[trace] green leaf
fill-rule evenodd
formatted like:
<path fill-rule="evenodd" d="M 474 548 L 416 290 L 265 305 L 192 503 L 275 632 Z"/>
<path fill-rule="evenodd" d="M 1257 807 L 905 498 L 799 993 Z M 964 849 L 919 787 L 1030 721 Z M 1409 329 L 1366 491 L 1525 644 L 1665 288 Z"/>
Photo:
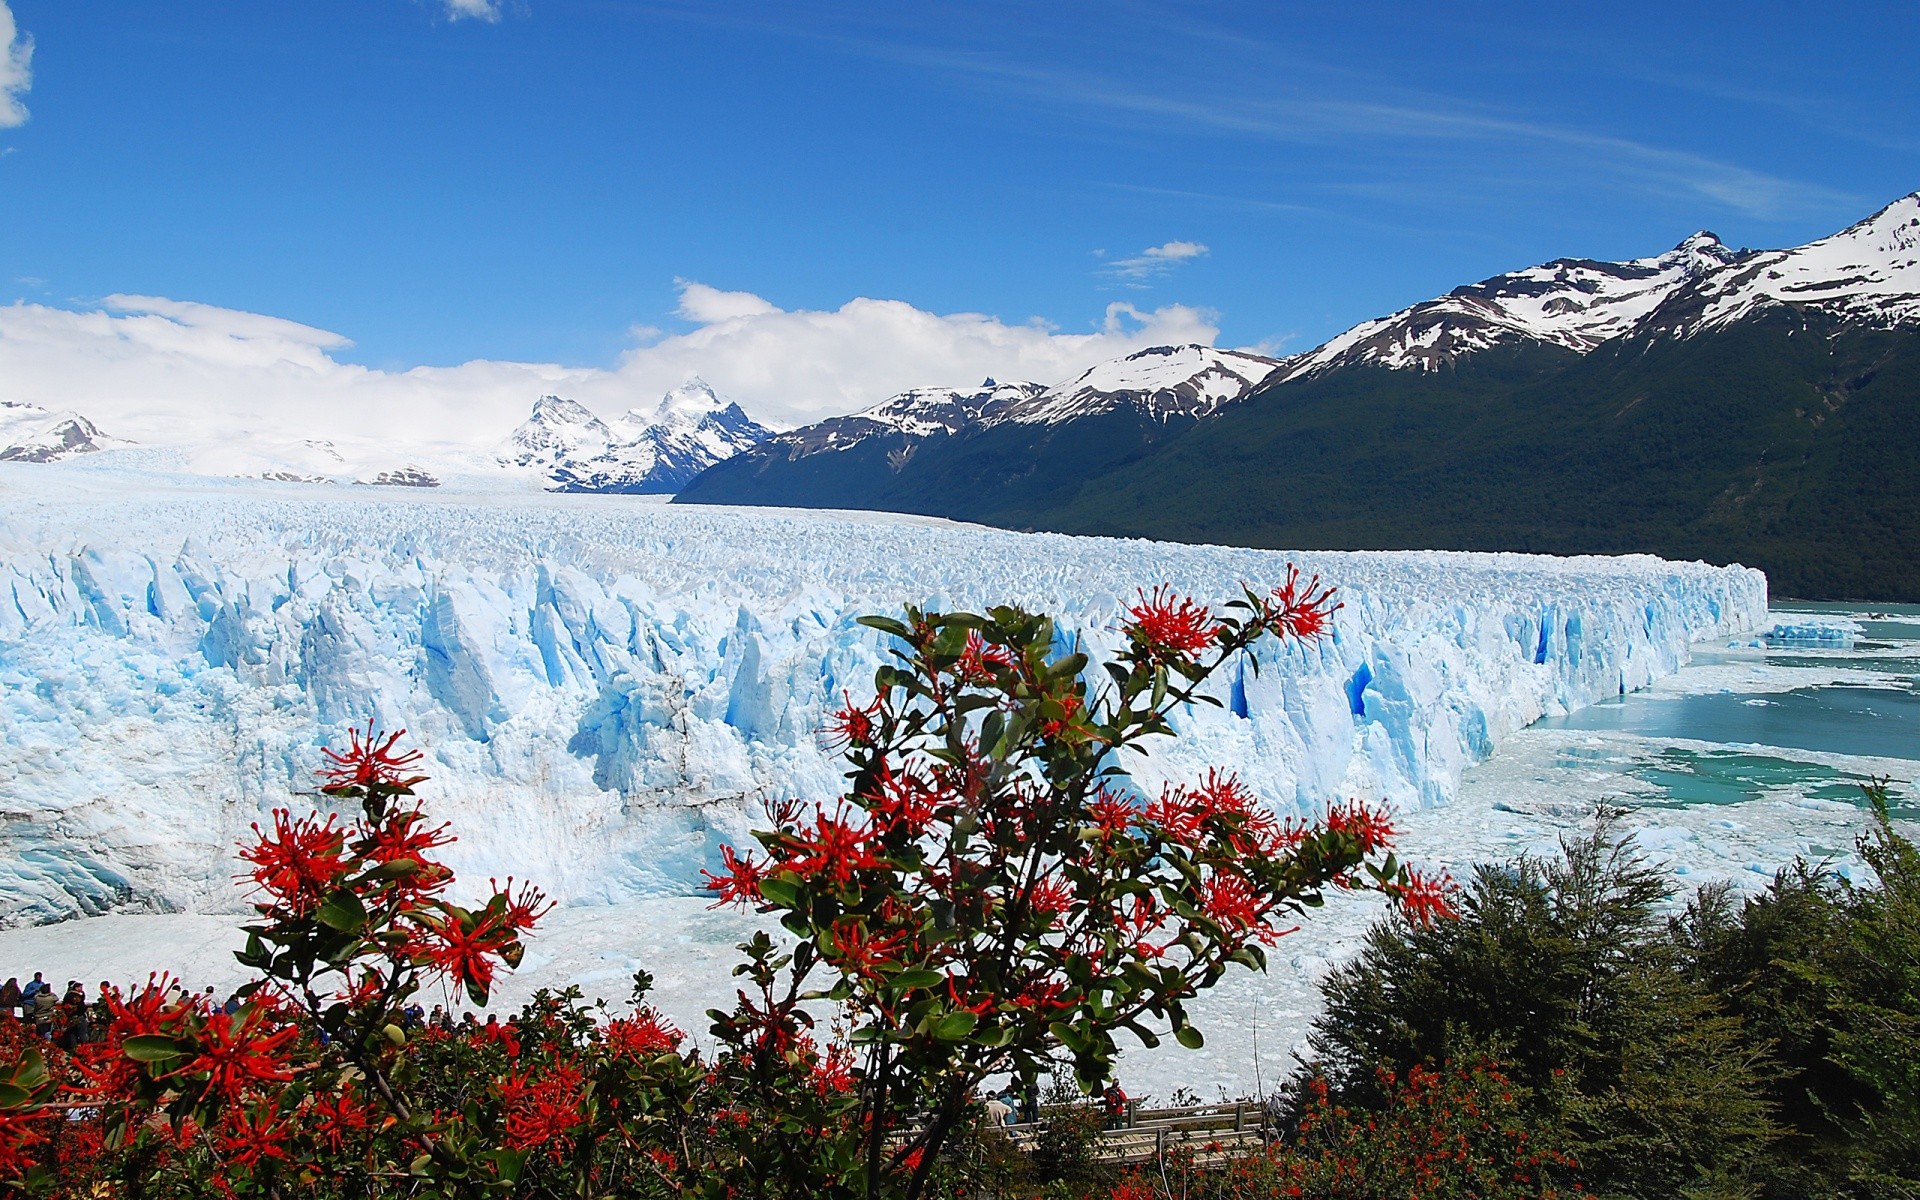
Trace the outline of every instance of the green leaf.
<path fill-rule="evenodd" d="M 10 1083 L 0 1082 L 0 1109 L 8 1109 L 17 1108 L 25 1105 L 31 1100 L 31 1093 L 26 1089 Z"/>
<path fill-rule="evenodd" d="M 1188 1049 L 1193 1050 L 1200 1049 L 1204 1044 L 1204 1037 L 1199 1029 L 1191 1025 L 1183 1025 L 1175 1030 L 1175 1037 L 1179 1044 Z"/>
<path fill-rule="evenodd" d="M 161 1062 L 184 1056 L 186 1052 L 174 1039 L 160 1035 L 141 1035 L 125 1039 L 122 1043 L 122 1051 L 129 1058 L 142 1063 Z"/>
<path fill-rule="evenodd" d="M 37 1089 L 47 1082 L 49 1077 L 41 1051 L 36 1047 L 29 1047 L 23 1052 L 10 1077 L 10 1083 L 29 1090 Z"/>
<path fill-rule="evenodd" d="M 957 1041 L 971 1033 L 978 1021 L 976 1014 L 967 1010 L 958 1010 L 946 1014 L 932 1025 L 930 1031 L 936 1039 L 944 1041 Z"/>
<path fill-rule="evenodd" d="M 368 915 L 358 896 L 348 889 L 342 888 L 332 892 L 323 903 L 315 915 L 322 924 L 344 933 L 357 933 L 366 923 Z"/>
<path fill-rule="evenodd" d="M 782 908 L 792 908 L 796 906 L 798 895 L 798 886 L 791 882 L 775 878 L 761 880 L 760 887 L 761 896 L 768 902 Z"/>
<path fill-rule="evenodd" d="M 936 987 L 945 982 L 947 977 L 940 972 L 929 969 L 910 969 L 901 971 L 893 977 L 892 982 L 896 987 L 903 989 L 927 989 Z"/>
<path fill-rule="evenodd" d="M 906 625 L 894 619 L 877 616 L 863 616 L 856 619 L 856 623 L 891 635 L 904 640 L 911 640 L 911 629 Z"/>

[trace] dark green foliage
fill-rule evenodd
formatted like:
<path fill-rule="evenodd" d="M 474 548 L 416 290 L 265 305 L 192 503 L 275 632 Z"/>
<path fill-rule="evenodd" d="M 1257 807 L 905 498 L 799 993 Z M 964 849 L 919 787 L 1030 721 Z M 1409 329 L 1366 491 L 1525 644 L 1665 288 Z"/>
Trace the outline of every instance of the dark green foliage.
<path fill-rule="evenodd" d="M 1561 1129 L 1586 1185 L 1600 1195 L 1647 1197 L 1745 1195 L 1752 1158 L 1772 1137 L 1755 1050 L 1686 969 L 1685 950 L 1669 934 L 1659 912 L 1669 887 L 1603 819 L 1589 837 L 1565 842 L 1559 860 L 1524 859 L 1478 869 L 1461 902 L 1461 920 L 1420 928 L 1399 920 L 1375 925 L 1359 958 L 1332 974 L 1324 986 L 1328 1007 L 1310 1039 L 1335 1098 L 1366 1108 L 1382 1104 L 1376 1073 L 1489 1056 L 1508 1064 L 1515 1081 L 1533 1094 L 1533 1120 Z"/>
<path fill-rule="evenodd" d="M 1648 553 L 1758 566 L 1767 572 L 1777 595 L 1895 600 L 1920 597 L 1920 334 L 1844 325 L 1817 313 L 1778 309 L 1730 328 L 1683 340 L 1651 339 L 1606 346 L 1582 358 L 1544 347 L 1490 351 L 1433 374 L 1362 367 L 1275 388 L 1178 437 L 1125 473 L 1089 476 L 1074 501 L 1062 508 L 992 513 L 999 524 L 1288 548 L 1513 550 L 1558 553 Z"/>

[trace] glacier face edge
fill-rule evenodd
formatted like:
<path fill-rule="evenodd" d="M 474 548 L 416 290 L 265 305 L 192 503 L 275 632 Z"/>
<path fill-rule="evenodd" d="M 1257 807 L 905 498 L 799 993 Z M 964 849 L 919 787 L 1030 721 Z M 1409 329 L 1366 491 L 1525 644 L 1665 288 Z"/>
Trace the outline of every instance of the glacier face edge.
<path fill-rule="evenodd" d="M 957 608 L 1008 602 L 1051 612 L 1098 659 L 1115 648 L 1125 604 L 1158 581 L 1217 602 L 1247 582 L 1276 583 L 1290 560 L 1342 589 L 1335 637 L 1315 647 L 1268 648 L 1260 673 L 1225 671 L 1217 690 L 1223 705 L 1178 714 L 1182 738 L 1132 766 L 1143 790 L 1228 764 L 1283 812 L 1353 794 L 1406 806 L 1446 803 L 1465 768 L 1531 721 L 1643 686 L 1683 664 L 1692 641 L 1744 631 L 1765 620 L 1766 580 L 1756 571 L 1657 560 L 1425 552 L 1287 553 L 1001 531 L 871 514 L 665 506 L 636 499 L 535 494 L 373 496 L 356 489 L 253 485 L 208 490 L 187 479 L 0 465 L 0 923 L 19 924 L 103 911 L 240 911 L 233 846 L 276 806 L 310 807 L 320 748 L 369 718 L 426 748 L 429 805 L 462 834 L 449 859 L 466 878 L 531 877 L 571 905 L 691 892 L 722 841 L 743 841 L 767 800 L 834 796 L 843 780 L 816 731 L 843 691 L 862 697 L 887 648 L 855 618 L 912 603 Z"/>

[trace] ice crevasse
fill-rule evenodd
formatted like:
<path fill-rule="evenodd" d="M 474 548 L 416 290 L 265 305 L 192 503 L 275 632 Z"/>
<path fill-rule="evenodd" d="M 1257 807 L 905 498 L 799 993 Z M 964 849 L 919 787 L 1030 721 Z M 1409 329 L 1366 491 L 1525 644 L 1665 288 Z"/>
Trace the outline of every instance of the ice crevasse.
<path fill-rule="evenodd" d="M 1158 582 L 1213 602 L 1280 579 L 1289 561 L 1336 584 L 1343 604 L 1332 637 L 1314 646 L 1264 645 L 1260 672 L 1236 665 L 1216 679 L 1220 703 L 1177 714 L 1182 737 L 1129 766 L 1143 791 L 1227 765 L 1282 812 L 1358 795 L 1405 806 L 1446 803 L 1465 768 L 1526 723 L 1644 685 L 1684 663 L 1690 642 L 1751 631 L 1766 619 L 1766 581 L 1757 571 L 1658 560 L 1422 552 L 1290 553 L 1008 532 L 877 515 L 677 507 L 621 497 L 379 496 L 346 487 L 109 485 L 99 473 L 68 489 L 6 467 L 0 487 L 0 924 L 114 910 L 237 911 L 235 843 L 276 806 L 311 807 L 319 750 L 368 718 L 424 747 L 432 807 L 461 833 L 450 860 L 467 877 L 532 877 L 569 905 L 692 891 L 724 841 L 743 842 L 769 799 L 833 797 L 844 780 L 818 731 L 843 694 L 868 695 L 886 640 L 855 619 L 911 603 L 950 609 L 1009 603 L 1049 612 L 1096 662 L 1118 647 L 1125 606 Z"/>

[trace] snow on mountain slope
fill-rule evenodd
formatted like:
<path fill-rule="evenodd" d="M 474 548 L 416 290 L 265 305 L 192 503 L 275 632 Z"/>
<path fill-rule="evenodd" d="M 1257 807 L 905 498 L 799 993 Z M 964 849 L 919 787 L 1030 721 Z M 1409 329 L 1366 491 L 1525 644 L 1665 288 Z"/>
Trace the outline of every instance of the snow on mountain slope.
<path fill-rule="evenodd" d="M 1583 353 L 1633 327 L 1684 284 L 1742 260 L 1710 233 L 1701 231 L 1661 256 L 1618 263 L 1566 258 L 1459 287 L 1447 295 L 1354 327 L 1313 351 L 1288 361 L 1285 378 L 1303 378 L 1342 366 L 1374 363 L 1394 369 L 1434 370 L 1466 354 L 1505 343 L 1530 339 Z"/>
<path fill-rule="evenodd" d="M 1708 274 L 1695 286 L 1702 303 L 1697 329 L 1732 323 L 1767 305 L 1790 304 L 1816 308 L 1850 319 L 1880 326 L 1920 322 L 1920 191 L 1900 199 L 1846 230 L 1794 249 L 1754 254 L 1730 269 Z"/>
<path fill-rule="evenodd" d="M 1042 385 L 1027 383 L 999 383 L 989 377 L 976 389 L 920 388 L 901 393 L 867 409 L 849 415 L 833 417 L 784 433 L 772 435 L 759 445 L 760 453 L 791 461 L 819 453 L 845 451 L 876 438 L 902 438 L 910 447 L 935 435 L 950 435 L 977 425 L 1009 405 L 1044 391 Z"/>
<path fill-rule="evenodd" d="M 529 418 L 511 434 L 501 461 L 540 471 L 551 491 L 669 494 L 709 466 L 765 439 L 771 431 L 751 419 L 735 404 L 722 402 L 705 382 L 695 377 L 670 392 L 652 410 L 634 409 L 609 425 L 577 402 L 545 395 L 536 402 Z"/>
<path fill-rule="evenodd" d="M 1124 603 L 1159 580 L 1204 597 L 1227 598 L 1242 580 L 1275 581 L 1291 557 L 1343 589 L 1336 637 L 1316 647 L 1268 651 L 1266 669 L 1220 680 L 1221 706 L 1178 715 L 1187 737 L 1133 766 L 1143 788 L 1226 762 L 1286 812 L 1344 795 L 1381 796 L 1405 807 L 1446 801 L 1466 766 L 1529 721 L 1636 688 L 1677 668 L 1693 640 L 1752 627 L 1765 618 L 1765 581 L 1757 572 L 1654 560 L 1428 553 L 1287 553 L 1015 533 L 880 515 L 670 506 L 639 498 L 276 485 L 135 474 L 81 461 L 0 467 L 0 917 L 18 923 L 107 909 L 233 911 L 233 844 L 275 805 L 309 806 L 319 747 L 359 721 L 408 730 L 427 750 L 434 806 L 463 831 L 454 863 L 467 877 L 531 876 L 573 905 L 688 892 L 722 840 L 741 840 L 768 798 L 833 796 L 843 780 L 817 734 L 828 706 L 866 691 L 886 648 L 856 617 L 911 602 L 950 607 L 1010 602 L 1051 611 L 1097 659 L 1115 648 Z"/>
<path fill-rule="evenodd" d="M 905 392 L 859 413 L 827 419 L 769 440 L 761 452 L 790 460 L 821 453 L 846 451 L 877 437 L 901 437 L 911 445 L 933 436 L 988 429 L 1007 424 L 1050 425 L 1127 408 L 1160 423 L 1178 415 L 1203 416 L 1252 392 L 1280 370 L 1281 362 L 1253 354 L 1198 345 L 1155 347 L 1097 365 L 1073 379 L 1049 388 L 1033 383 L 997 383 L 989 378 L 977 389 L 922 388 Z"/>
<path fill-rule="evenodd" d="M 37 463 L 51 462 L 125 443 L 107 437 L 87 418 L 71 411 L 53 412 L 38 406 L 17 402 L 0 402 L 0 461 L 32 462 Z"/>
<path fill-rule="evenodd" d="M 1619 263 L 1565 259 L 1497 276 L 1355 327 L 1311 352 L 1288 360 L 1281 379 L 1304 378 L 1346 365 L 1375 364 L 1395 369 L 1433 370 L 1490 346 L 1526 340 L 1555 345 L 1580 353 L 1628 332 L 1643 331 L 1679 336 L 1730 324 L 1768 306 L 1787 304 L 1816 308 L 1852 320 L 1883 326 L 1920 322 L 1920 193 L 1913 193 L 1839 233 L 1790 250 L 1733 252 L 1703 230 L 1662 256 Z"/>
<path fill-rule="evenodd" d="M 1130 407 L 1152 420 L 1164 421 L 1173 416 L 1203 416 L 1252 392 L 1276 373 L 1281 362 L 1254 354 L 1192 344 L 1149 348 L 1093 367 L 1078 377 L 1006 409 L 996 420 L 1026 424 L 1056 424 L 1072 419 Z"/>

